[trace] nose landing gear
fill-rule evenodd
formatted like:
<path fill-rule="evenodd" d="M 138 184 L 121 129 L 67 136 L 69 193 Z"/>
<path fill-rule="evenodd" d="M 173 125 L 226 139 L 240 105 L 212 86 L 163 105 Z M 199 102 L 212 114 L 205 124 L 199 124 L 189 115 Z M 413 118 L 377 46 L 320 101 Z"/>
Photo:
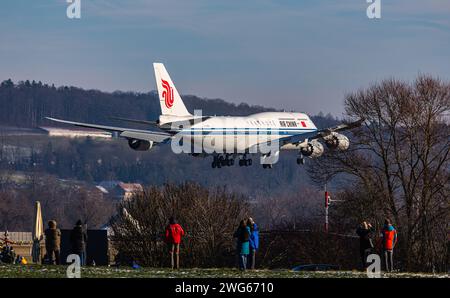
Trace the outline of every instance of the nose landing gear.
<path fill-rule="evenodd" d="M 220 155 L 218 155 L 214 156 L 214 158 L 212 164 L 211 163 L 212 168 L 219 168 L 227 166 L 233 166 L 234 164 L 234 157 L 229 154 L 224 155 L 226 156 Z"/>
<path fill-rule="evenodd" d="M 303 155 L 299 155 L 297 159 L 297 164 L 300 165 L 304 165 L 305 163 L 305 157 L 304 159 Z"/>
<path fill-rule="evenodd" d="M 273 167 L 273 165 L 271 164 L 263 164 L 263 168 L 266 169 L 272 169 Z"/>

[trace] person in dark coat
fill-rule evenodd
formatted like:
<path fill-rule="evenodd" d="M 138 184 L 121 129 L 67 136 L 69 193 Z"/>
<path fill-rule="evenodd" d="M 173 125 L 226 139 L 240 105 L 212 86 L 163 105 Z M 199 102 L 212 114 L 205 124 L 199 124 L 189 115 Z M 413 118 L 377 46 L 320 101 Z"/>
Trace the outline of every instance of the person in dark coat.
<path fill-rule="evenodd" d="M 80 263 L 82 266 L 86 265 L 86 252 L 87 234 L 85 230 L 83 229 L 81 220 L 78 220 L 75 226 L 71 232 L 70 239 L 72 248 L 71 253 L 79 255 L 80 259 Z"/>
<path fill-rule="evenodd" d="M 360 254 L 362 262 L 363 269 L 367 269 L 367 257 L 371 252 L 374 246 L 373 247 L 372 235 L 374 230 L 371 224 L 364 221 L 360 225 L 357 229 L 356 232 L 360 239 Z"/>
<path fill-rule="evenodd" d="M 234 237 L 237 238 L 237 252 L 239 256 L 239 269 L 245 271 L 247 267 L 247 260 L 249 253 L 249 247 L 250 229 L 247 225 L 247 220 L 245 219 L 240 222 L 240 225 L 234 234 Z"/>
<path fill-rule="evenodd" d="M 60 251 L 61 233 L 59 229 L 57 227 L 56 221 L 52 220 L 48 222 L 48 227 L 45 231 L 44 233 L 45 235 L 45 239 L 46 253 L 48 260 L 49 264 L 54 264 L 54 261 L 58 266 L 60 263 Z M 55 261 L 53 260 L 53 256 L 55 257 Z"/>
<path fill-rule="evenodd" d="M 255 263 L 256 253 L 259 248 L 259 229 L 257 225 L 252 218 L 249 218 L 247 224 L 250 229 L 249 245 L 250 249 L 249 254 L 247 261 L 247 268 L 250 269 L 255 269 Z"/>

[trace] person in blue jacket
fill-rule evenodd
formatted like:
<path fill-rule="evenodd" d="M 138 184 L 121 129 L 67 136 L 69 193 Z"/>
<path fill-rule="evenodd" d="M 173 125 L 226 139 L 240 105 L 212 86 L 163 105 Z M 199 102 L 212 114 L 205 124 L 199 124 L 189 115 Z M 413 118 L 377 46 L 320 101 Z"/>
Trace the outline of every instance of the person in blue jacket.
<path fill-rule="evenodd" d="M 250 247 L 249 255 L 247 259 L 247 268 L 250 269 L 255 269 L 255 259 L 256 253 L 259 248 L 259 230 L 257 225 L 251 217 L 247 220 L 247 225 L 250 229 L 249 245 Z"/>

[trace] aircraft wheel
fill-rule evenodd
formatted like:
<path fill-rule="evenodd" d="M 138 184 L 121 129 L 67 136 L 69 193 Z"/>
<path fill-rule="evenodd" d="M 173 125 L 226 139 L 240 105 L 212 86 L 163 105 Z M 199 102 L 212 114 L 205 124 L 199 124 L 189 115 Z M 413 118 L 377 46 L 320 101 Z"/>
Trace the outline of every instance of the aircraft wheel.
<path fill-rule="evenodd" d="M 233 166 L 234 164 L 234 159 L 230 159 L 230 165 Z"/>
<path fill-rule="evenodd" d="M 241 167 L 244 166 L 244 160 L 240 159 L 238 163 L 240 167 L 241 165 Z"/>
<path fill-rule="evenodd" d="M 305 164 L 305 159 L 303 157 L 299 157 L 298 159 L 297 157 L 297 163 L 298 165 L 302 165 Z"/>
<path fill-rule="evenodd" d="M 212 168 L 216 168 L 217 166 L 217 164 L 214 160 L 211 165 Z"/>
<path fill-rule="evenodd" d="M 252 159 L 248 159 L 248 165 L 251 166 L 252 164 Z"/>

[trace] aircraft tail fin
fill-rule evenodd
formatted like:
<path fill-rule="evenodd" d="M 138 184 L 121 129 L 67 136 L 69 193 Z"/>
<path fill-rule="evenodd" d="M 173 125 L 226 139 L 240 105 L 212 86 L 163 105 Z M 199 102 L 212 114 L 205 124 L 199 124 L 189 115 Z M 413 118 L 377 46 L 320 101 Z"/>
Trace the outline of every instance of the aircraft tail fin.
<path fill-rule="evenodd" d="M 185 106 L 178 92 L 165 67 L 162 63 L 153 63 L 156 81 L 159 97 L 162 115 L 175 116 L 192 116 L 188 111 Z"/>

